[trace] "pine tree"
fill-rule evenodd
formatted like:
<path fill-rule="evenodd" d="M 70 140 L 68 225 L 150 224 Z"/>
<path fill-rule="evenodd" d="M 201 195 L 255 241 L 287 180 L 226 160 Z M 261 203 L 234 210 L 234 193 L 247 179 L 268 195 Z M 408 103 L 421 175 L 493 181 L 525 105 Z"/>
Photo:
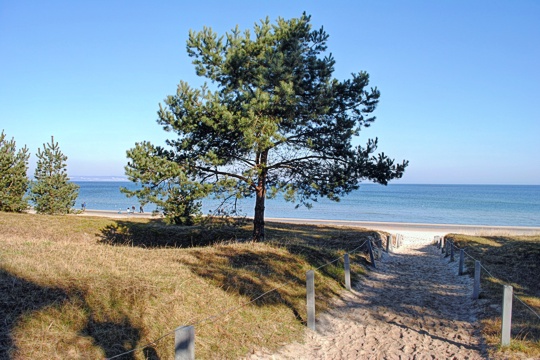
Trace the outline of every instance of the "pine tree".
<path fill-rule="evenodd" d="M 175 162 L 182 175 L 170 179 L 165 171 L 152 173 L 153 181 L 142 186 L 154 187 L 164 181 L 180 181 L 204 185 L 203 189 L 209 193 L 229 191 L 237 197 L 255 196 L 253 240 L 264 240 L 265 200 L 282 193 L 286 200 L 309 206 L 322 196 L 337 201 L 344 195 L 358 188 L 361 181 L 366 180 L 384 184 L 403 175 L 408 162 L 397 163 L 383 153 L 375 155 L 378 139 L 368 139 L 365 146 L 353 146 L 353 139 L 359 135 L 362 128 L 370 126 L 376 118 L 371 114 L 377 106 L 380 94 L 377 88 L 369 87 L 369 75 L 364 71 L 352 74 L 350 79 L 339 81 L 333 77 L 335 62 L 331 54 L 326 55 L 328 34 L 322 29 L 312 30 L 310 16 L 303 14 L 300 18 L 287 20 L 280 18 L 273 25 L 268 18 L 254 26 L 253 32 L 236 29 L 221 36 L 206 27 L 200 32 L 190 32 L 186 49 L 193 62 L 197 74 L 210 81 L 197 90 L 181 80 L 175 94 L 167 97 L 158 110 L 158 123 L 166 130 L 177 135 L 167 141 L 168 148 L 155 147 L 155 156 L 132 157 L 126 172 L 134 182 L 150 177 L 144 171 L 156 168 L 147 164 L 154 162 Z M 137 146 L 132 152 L 144 153 Z"/>
<path fill-rule="evenodd" d="M 3 129 L 0 138 L 0 211 L 19 212 L 25 210 L 28 206 L 27 200 L 25 195 L 28 188 L 28 180 L 27 175 L 29 154 L 26 146 L 17 151 L 16 146 L 16 141 L 12 138 L 9 142 L 6 138 Z"/>
<path fill-rule="evenodd" d="M 51 137 L 51 142 L 43 145 L 43 151 L 38 148 L 37 157 L 38 159 L 34 176 L 36 180 L 31 184 L 30 197 L 35 206 L 36 212 L 46 214 L 66 214 L 70 212 L 74 205 L 78 194 L 79 185 L 69 182 L 66 166 L 67 157 L 61 152 L 57 142 L 54 141 L 54 137 Z"/>
<path fill-rule="evenodd" d="M 126 167 L 126 173 L 130 179 L 143 185 L 140 189 L 132 190 L 121 187 L 121 191 L 130 197 L 136 196 L 141 204 L 154 203 L 164 213 L 166 223 L 180 225 L 192 225 L 196 217 L 201 215 L 201 200 L 207 193 L 204 185 L 197 182 L 189 181 L 177 163 L 163 158 L 155 146 L 147 142 L 136 143 L 135 148 L 128 150 L 127 155 L 132 160 Z"/>

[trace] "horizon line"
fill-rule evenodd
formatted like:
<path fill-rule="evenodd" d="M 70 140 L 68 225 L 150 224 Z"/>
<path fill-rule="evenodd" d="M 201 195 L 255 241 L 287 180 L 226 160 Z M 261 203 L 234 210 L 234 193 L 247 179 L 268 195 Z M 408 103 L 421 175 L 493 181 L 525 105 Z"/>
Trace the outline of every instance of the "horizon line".
<path fill-rule="evenodd" d="M 403 182 L 390 182 L 385 186 L 392 185 L 457 185 L 480 186 L 540 186 L 540 183 L 536 184 L 528 183 L 443 183 L 435 182 L 431 183 L 423 182 Z M 124 175 L 68 175 L 70 180 L 77 181 L 85 182 L 98 181 L 113 181 L 132 182 Z M 360 185 L 383 185 L 377 183 L 371 182 L 365 181 L 367 182 L 361 182 Z"/>

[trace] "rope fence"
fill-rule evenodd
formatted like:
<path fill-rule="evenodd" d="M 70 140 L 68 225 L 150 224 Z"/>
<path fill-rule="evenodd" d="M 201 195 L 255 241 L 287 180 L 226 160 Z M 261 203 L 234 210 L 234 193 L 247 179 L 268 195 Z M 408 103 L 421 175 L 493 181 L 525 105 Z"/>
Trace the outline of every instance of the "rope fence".
<path fill-rule="evenodd" d="M 253 303 L 273 292 L 281 289 L 289 285 L 295 280 L 292 279 L 280 285 L 261 294 L 247 302 L 229 308 L 195 322 L 192 320 L 186 325 L 181 326 L 167 332 L 158 338 L 144 345 L 105 359 L 106 360 L 118 359 L 122 357 L 155 345 L 164 339 L 175 334 L 175 359 L 195 359 L 195 350 L 194 346 L 195 334 L 195 327 L 199 327 L 219 321 L 223 319 L 228 315 L 237 311 L 244 307 Z M 306 273 L 306 301 L 308 318 L 307 321 L 308 328 L 315 330 L 315 326 L 314 275 L 315 272 L 342 259 L 342 257 L 338 257 L 314 269 L 310 270 Z M 349 256 L 355 253 L 367 243 L 371 266 L 376 267 L 372 247 L 371 239 L 362 241 L 362 243 L 344 254 L 345 280 L 345 288 L 350 291 L 350 273 Z M 390 234 L 386 240 L 387 244 L 387 252 L 389 253 L 393 247 L 400 247 L 404 238 L 398 234 L 394 242 Z M 383 243 L 379 240 L 379 247 Z"/>
<path fill-rule="evenodd" d="M 480 285 L 481 269 L 492 278 L 500 281 L 503 288 L 503 301 L 501 319 L 502 317 L 501 342 L 501 346 L 509 346 L 510 343 L 512 304 L 512 299 L 514 298 L 520 302 L 527 309 L 540 320 L 540 314 L 533 309 L 528 305 L 517 295 L 513 292 L 513 288 L 507 280 L 498 276 L 496 276 L 482 264 L 480 260 L 475 258 L 463 248 L 458 247 L 452 240 L 446 240 L 444 237 L 434 236 L 434 245 L 441 249 L 441 253 L 445 253 L 445 257 L 447 257 L 449 251 L 459 250 L 460 255 L 458 275 L 464 275 L 464 261 L 465 255 L 475 263 L 473 290 L 472 299 L 478 299 L 480 292 Z M 452 256 L 450 262 L 454 261 Z"/>

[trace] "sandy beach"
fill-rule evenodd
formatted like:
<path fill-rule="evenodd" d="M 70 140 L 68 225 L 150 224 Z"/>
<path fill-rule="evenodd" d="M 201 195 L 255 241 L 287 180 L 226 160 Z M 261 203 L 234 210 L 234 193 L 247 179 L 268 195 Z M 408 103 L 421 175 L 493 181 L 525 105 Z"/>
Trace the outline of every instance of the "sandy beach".
<path fill-rule="evenodd" d="M 75 215 L 80 216 L 105 217 L 117 219 L 138 218 L 154 218 L 158 219 L 161 218 L 161 215 L 154 215 L 150 212 L 146 212 L 142 213 L 138 212 L 129 212 L 129 213 L 125 210 L 118 211 L 116 210 L 99 210 L 87 209 L 84 211 Z"/>
<path fill-rule="evenodd" d="M 393 222 L 350 221 L 327 220 L 305 219 L 279 218 L 266 218 L 266 221 L 271 221 L 298 224 L 304 224 L 325 225 L 355 227 L 360 227 L 394 233 L 428 236 L 443 235 L 449 233 L 455 233 L 471 235 L 533 235 L 540 234 L 540 227 L 508 226 L 474 225 L 448 224 L 405 223 Z"/>
<path fill-rule="evenodd" d="M 311 219 L 280 218 L 266 218 L 266 222 L 278 222 L 296 224 L 306 224 L 335 226 L 358 227 L 389 232 L 390 233 L 399 233 L 404 235 L 413 234 L 419 234 L 433 238 L 436 235 L 443 235 L 449 233 L 456 233 L 474 235 L 531 235 L 540 234 L 540 227 L 508 226 L 472 225 L 446 224 L 433 224 L 411 223 L 358 221 L 323 220 Z M 137 218 L 160 218 L 161 215 L 154 215 L 150 212 L 144 213 L 128 213 L 124 210 L 120 211 L 108 210 L 96 210 L 88 209 L 76 216 L 93 216 L 106 217 L 118 219 Z"/>

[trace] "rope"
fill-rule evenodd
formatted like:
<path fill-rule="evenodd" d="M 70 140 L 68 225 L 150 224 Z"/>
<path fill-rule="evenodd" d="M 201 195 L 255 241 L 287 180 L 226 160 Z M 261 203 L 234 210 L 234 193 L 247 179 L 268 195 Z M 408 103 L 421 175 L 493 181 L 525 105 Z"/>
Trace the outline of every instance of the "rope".
<path fill-rule="evenodd" d="M 514 293 L 514 297 L 520 302 L 527 308 L 535 315 L 540 319 L 540 315 L 534 310 L 524 302 L 516 295 Z"/>
<path fill-rule="evenodd" d="M 354 250 L 349 251 L 349 254 L 351 254 L 355 252 L 365 244 L 366 244 L 368 240 L 365 240 L 362 244 L 353 249 Z"/>
<path fill-rule="evenodd" d="M 479 261 L 471 255 L 466 251 L 464 251 L 465 255 L 466 255 L 475 261 Z"/>
<path fill-rule="evenodd" d="M 512 295 L 521 303 L 539 319 L 540 319 L 540 315 L 533 309 L 523 301 L 520 299 L 518 295 L 514 294 Z M 504 279 L 495 276 L 480 262 L 481 267 L 487 274 L 493 278 L 501 280 L 504 283 L 508 284 L 511 283 Z M 469 257 L 475 261 L 479 261 L 478 260 L 464 250 L 464 253 Z M 455 247 L 458 250 L 462 248 L 460 248 L 453 243 L 455 242 L 451 242 L 451 245 Z"/>
<path fill-rule="evenodd" d="M 106 360 L 110 360 L 132 353 L 136 351 L 142 350 L 150 345 L 154 345 L 166 337 L 172 335 L 178 330 L 184 328 L 188 326 L 193 326 L 209 324 L 219 320 L 227 315 L 240 309 L 256 301 L 270 293 L 278 290 L 290 284 L 293 280 L 292 279 L 288 281 L 277 287 L 267 291 L 261 294 L 255 298 L 247 302 L 240 305 L 231 307 L 226 310 L 214 315 L 209 316 L 203 319 L 189 325 L 185 325 L 177 328 L 166 333 L 160 337 L 155 340 L 144 345 L 114 356 L 104 359 Z M 318 267 L 313 270 L 318 270 L 337 261 L 341 259 L 341 257 L 339 257 Z M 367 243 L 368 240 L 365 240 L 364 242 L 352 250 L 348 252 L 350 255 Z"/>
<path fill-rule="evenodd" d="M 509 283 L 504 279 L 501 279 L 495 276 L 488 271 L 487 268 L 486 268 L 480 263 L 481 268 L 484 269 L 487 274 L 493 278 L 501 280 L 503 282 Z"/>

